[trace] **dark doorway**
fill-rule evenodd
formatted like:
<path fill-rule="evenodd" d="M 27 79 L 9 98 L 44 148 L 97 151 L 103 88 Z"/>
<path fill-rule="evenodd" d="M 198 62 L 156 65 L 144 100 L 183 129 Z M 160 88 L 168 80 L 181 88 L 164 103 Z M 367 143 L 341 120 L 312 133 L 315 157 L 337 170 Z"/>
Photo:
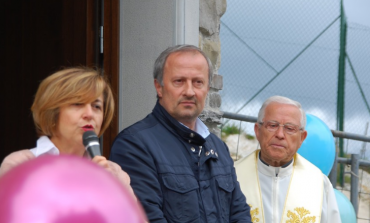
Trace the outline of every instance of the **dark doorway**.
<path fill-rule="evenodd" d="M 62 67 L 66 67 L 79 65 L 98 66 L 105 69 L 106 73 L 112 81 L 118 81 L 118 1 L 106 0 L 18 0 L 6 1 L 2 0 L 0 4 L 2 14 L 1 25 L 2 29 L 0 38 L 1 46 L 1 89 L 2 95 L 5 99 L 5 104 L 1 105 L 3 125 L 1 137 L 0 161 L 12 151 L 35 147 L 37 138 L 30 110 L 34 96 L 41 80 Z M 109 21 L 108 29 L 104 34 L 105 40 L 104 44 L 109 62 L 104 60 L 105 54 L 100 54 L 100 26 Z M 103 154 L 108 155 L 112 136 L 117 134 L 117 123 L 107 131 L 107 141 L 104 135 L 104 144 L 107 149 Z M 111 85 L 114 91 L 118 92 L 118 82 Z M 112 50 L 112 45 L 117 48 Z M 107 7 L 103 7 L 105 3 Z M 116 118 L 113 122 L 117 122 Z"/>

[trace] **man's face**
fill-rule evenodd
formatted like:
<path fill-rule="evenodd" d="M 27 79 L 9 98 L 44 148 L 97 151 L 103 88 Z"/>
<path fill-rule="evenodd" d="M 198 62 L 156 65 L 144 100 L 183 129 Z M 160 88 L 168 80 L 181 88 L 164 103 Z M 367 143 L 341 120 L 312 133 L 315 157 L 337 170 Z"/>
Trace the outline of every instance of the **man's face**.
<path fill-rule="evenodd" d="M 165 64 L 163 76 L 163 86 L 155 79 L 155 85 L 160 104 L 164 107 L 169 114 L 177 120 L 193 130 L 196 119 L 202 111 L 204 107 L 207 94 L 209 90 L 208 67 L 207 61 L 199 52 L 193 51 L 188 52 L 177 52 L 169 55 Z"/>
<path fill-rule="evenodd" d="M 298 131 L 293 134 L 288 134 L 284 131 L 282 125 L 274 132 L 267 130 L 264 125 L 256 123 L 254 128 L 256 136 L 260 144 L 261 148 L 261 159 L 270 165 L 275 167 L 282 166 L 290 161 L 293 157 L 303 142 L 307 135 L 307 131 Z M 302 127 L 300 124 L 301 114 L 298 108 L 292 105 L 285 104 L 281 104 L 273 102 L 265 108 L 265 115 L 262 122 L 275 121 L 281 124 L 292 124 Z"/>

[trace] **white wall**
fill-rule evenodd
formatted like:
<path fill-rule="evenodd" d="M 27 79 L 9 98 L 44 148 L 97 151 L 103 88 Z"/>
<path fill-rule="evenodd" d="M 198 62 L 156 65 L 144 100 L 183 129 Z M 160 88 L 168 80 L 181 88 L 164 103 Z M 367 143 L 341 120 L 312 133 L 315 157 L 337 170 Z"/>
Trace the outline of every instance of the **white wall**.
<path fill-rule="evenodd" d="M 154 86 L 152 73 L 154 62 L 158 55 L 169 46 L 182 43 L 186 43 L 198 45 L 199 33 L 199 0 L 120 0 L 120 76 L 119 109 L 119 131 L 143 118 L 152 111 L 156 101 L 156 94 Z"/>

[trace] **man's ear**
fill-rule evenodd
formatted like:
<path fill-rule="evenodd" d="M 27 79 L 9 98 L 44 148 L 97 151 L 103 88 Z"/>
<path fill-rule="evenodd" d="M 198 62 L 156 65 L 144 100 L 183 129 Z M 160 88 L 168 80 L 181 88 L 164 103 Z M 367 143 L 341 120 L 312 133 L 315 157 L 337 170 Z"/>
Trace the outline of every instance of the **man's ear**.
<path fill-rule="evenodd" d="M 306 139 L 307 135 L 308 134 L 306 130 L 305 129 L 302 133 L 301 131 L 301 145 L 305 139 Z"/>
<path fill-rule="evenodd" d="M 255 123 L 254 127 L 254 131 L 257 139 L 259 142 L 259 129 L 260 127 L 258 123 Z"/>
<path fill-rule="evenodd" d="M 158 98 L 161 98 L 162 96 L 162 88 L 163 88 L 160 83 L 159 83 L 157 79 L 154 79 L 154 83 L 157 93 Z"/>

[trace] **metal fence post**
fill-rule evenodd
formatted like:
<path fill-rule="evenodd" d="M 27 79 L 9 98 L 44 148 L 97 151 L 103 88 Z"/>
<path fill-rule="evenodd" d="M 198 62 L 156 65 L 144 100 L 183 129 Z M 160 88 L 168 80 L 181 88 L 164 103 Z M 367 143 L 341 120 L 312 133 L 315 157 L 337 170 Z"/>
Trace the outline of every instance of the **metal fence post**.
<path fill-rule="evenodd" d="M 351 190 L 350 199 L 355 211 L 355 212 L 357 216 L 358 210 L 358 195 L 359 179 L 358 175 L 359 169 L 359 154 L 352 154 L 351 157 Z"/>
<path fill-rule="evenodd" d="M 337 130 L 342 131 L 344 130 L 344 123 L 345 101 L 345 74 L 346 68 L 345 70 L 346 48 L 346 34 L 347 30 L 346 19 L 344 11 L 343 0 L 341 0 L 341 8 L 340 12 L 341 16 L 340 31 L 340 52 L 338 66 L 339 64 L 338 71 L 338 77 L 337 100 Z M 338 142 L 339 150 L 339 156 L 344 158 L 343 142 L 343 138 L 339 138 L 339 144 Z M 341 163 L 340 168 L 340 183 L 343 188 L 344 185 L 344 167 Z"/>

